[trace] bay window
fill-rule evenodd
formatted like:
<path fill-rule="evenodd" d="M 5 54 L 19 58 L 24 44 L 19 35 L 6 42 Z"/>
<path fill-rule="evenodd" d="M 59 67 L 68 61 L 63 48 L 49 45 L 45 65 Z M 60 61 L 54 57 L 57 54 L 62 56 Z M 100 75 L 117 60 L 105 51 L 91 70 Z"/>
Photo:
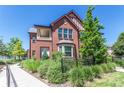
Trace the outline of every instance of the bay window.
<path fill-rule="evenodd" d="M 63 53 L 65 57 L 66 56 L 69 57 L 73 57 L 73 47 L 74 46 L 70 45 L 66 44 L 68 45 L 64 44 L 63 45 L 59 45 L 58 47 L 58 51 Z"/>
<path fill-rule="evenodd" d="M 65 49 L 65 56 L 71 56 L 72 54 L 72 50 L 71 52 L 72 47 L 70 46 L 66 46 L 64 47 Z"/>

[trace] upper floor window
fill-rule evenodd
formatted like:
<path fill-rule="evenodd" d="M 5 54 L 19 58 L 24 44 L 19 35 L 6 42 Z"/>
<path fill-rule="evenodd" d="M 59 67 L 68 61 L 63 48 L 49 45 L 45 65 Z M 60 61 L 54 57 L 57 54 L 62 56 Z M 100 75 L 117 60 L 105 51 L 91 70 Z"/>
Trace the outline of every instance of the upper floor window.
<path fill-rule="evenodd" d="M 42 37 L 49 38 L 50 36 L 50 30 L 46 29 L 38 29 L 37 35 L 38 37 Z"/>
<path fill-rule="evenodd" d="M 72 29 L 69 29 L 69 39 L 72 39 Z"/>
<path fill-rule="evenodd" d="M 67 39 L 68 37 L 68 32 L 66 28 L 64 28 L 64 39 Z"/>
<path fill-rule="evenodd" d="M 58 36 L 59 40 L 64 39 L 72 39 L 73 38 L 72 34 L 73 36 L 73 32 L 72 29 L 62 28 L 64 29 L 60 28 L 58 30 Z"/>
<path fill-rule="evenodd" d="M 58 31 L 58 38 L 61 39 L 62 39 L 62 28 L 59 28 Z"/>

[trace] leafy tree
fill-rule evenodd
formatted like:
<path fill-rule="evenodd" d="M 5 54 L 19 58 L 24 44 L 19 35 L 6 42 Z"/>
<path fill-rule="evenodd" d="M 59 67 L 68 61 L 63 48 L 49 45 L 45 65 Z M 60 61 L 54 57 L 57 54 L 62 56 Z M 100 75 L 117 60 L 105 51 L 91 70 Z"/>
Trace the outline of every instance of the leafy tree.
<path fill-rule="evenodd" d="M 116 56 L 120 56 L 120 57 L 124 56 L 124 32 L 122 32 L 118 38 L 116 43 L 115 41 L 115 44 L 113 46 L 113 52 L 115 55 Z"/>
<path fill-rule="evenodd" d="M 12 37 L 14 38 L 11 38 L 9 43 L 8 44 L 8 49 L 9 55 L 14 56 L 13 53 L 14 48 L 17 42 L 20 41 L 18 38 Z"/>
<path fill-rule="evenodd" d="M 8 54 L 7 51 L 7 47 L 5 43 L 4 43 L 2 38 L 0 38 L 0 55 L 4 56 Z"/>
<path fill-rule="evenodd" d="M 12 53 L 14 56 L 18 56 L 20 60 L 21 55 L 22 56 L 25 55 L 25 51 L 22 47 L 22 43 L 19 39 L 14 45 Z"/>
<path fill-rule="evenodd" d="M 0 38 L 0 55 L 3 55 L 4 54 L 4 50 L 3 52 L 4 49 L 4 45 L 5 46 L 3 42 L 3 40 L 4 39 Z"/>
<path fill-rule="evenodd" d="M 96 64 L 101 63 L 106 61 L 107 48 L 106 47 L 104 43 L 105 43 L 105 39 L 103 37 L 101 32 L 100 31 L 101 29 L 105 29 L 104 28 L 100 23 L 98 18 L 96 16 L 94 19 L 92 12 L 94 9 L 94 7 L 90 6 L 89 6 L 86 16 L 85 20 L 83 22 L 84 31 L 81 31 L 80 35 L 80 39 L 81 43 L 80 52 L 84 60 L 85 59 L 90 58 L 90 60 L 92 60 L 91 64 Z M 86 63 L 89 64 L 89 62 Z"/>

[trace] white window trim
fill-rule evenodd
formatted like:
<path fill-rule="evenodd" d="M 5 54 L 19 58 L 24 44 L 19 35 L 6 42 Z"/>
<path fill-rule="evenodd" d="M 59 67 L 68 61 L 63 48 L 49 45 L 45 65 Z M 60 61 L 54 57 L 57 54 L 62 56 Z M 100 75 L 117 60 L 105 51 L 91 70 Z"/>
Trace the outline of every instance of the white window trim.
<path fill-rule="evenodd" d="M 67 46 L 70 46 L 71 48 L 71 56 L 69 57 L 74 57 L 73 53 L 74 49 L 73 51 L 74 47 L 75 46 L 67 44 L 63 44 L 58 46 L 58 51 L 60 51 L 59 46 L 62 46 L 62 53 L 65 53 L 65 48 L 63 47 Z"/>

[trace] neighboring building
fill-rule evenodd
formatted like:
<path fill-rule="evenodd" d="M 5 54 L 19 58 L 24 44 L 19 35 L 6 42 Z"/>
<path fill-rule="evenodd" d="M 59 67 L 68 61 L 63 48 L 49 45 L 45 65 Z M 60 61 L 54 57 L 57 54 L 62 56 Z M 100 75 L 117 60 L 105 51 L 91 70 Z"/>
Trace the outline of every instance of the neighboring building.
<path fill-rule="evenodd" d="M 36 25 L 34 25 L 34 27 L 30 29 L 29 35 L 30 37 L 30 45 L 29 54 L 29 58 L 35 57 L 37 59 L 41 59 L 45 51 L 46 53 L 47 51 L 48 56 L 51 57 L 52 52 L 59 51 L 60 51 L 65 54 L 65 56 L 76 58 L 80 57 L 79 56 L 79 31 L 82 30 L 83 30 L 82 24 L 82 20 L 80 18 L 74 11 L 70 11 L 70 12 L 59 18 L 55 21 L 50 24 L 50 26 Z"/>

